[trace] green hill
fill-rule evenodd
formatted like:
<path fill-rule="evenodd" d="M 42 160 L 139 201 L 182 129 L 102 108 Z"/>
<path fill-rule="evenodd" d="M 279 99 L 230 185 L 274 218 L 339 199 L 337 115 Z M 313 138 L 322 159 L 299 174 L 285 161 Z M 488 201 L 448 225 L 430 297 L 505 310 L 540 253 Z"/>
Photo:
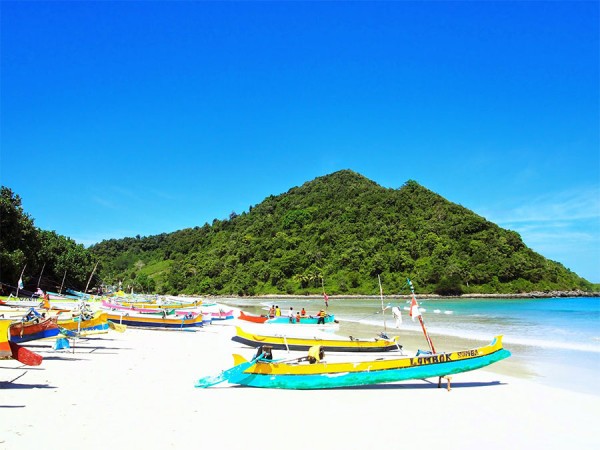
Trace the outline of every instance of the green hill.
<path fill-rule="evenodd" d="M 345 170 L 315 179 L 278 196 L 271 196 L 241 215 L 232 213 L 228 220 L 214 220 L 212 224 L 155 236 L 103 241 L 89 249 L 101 262 L 100 275 L 106 283 L 116 283 L 120 280 L 138 290 L 166 293 L 246 295 L 273 294 L 306 294 L 322 292 L 322 283 L 329 294 L 373 294 L 378 292 L 377 275 L 381 275 L 387 293 L 402 293 L 406 277 L 412 278 L 420 293 L 460 294 L 477 293 L 512 293 L 551 290 L 592 290 L 593 285 L 556 262 L 550 261 L 526 247 L 518 233 L 503 229 L 461 206 L 447 200 L 413 181 L 408 181 L 399 189 L 384 188 L 356 173 Z"/>

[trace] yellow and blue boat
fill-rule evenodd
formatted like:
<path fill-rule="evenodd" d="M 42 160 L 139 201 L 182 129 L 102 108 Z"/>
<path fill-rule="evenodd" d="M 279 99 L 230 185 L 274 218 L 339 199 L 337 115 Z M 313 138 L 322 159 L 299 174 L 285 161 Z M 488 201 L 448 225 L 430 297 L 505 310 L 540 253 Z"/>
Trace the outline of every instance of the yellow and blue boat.
<path fill-rule="evenodd" d="M 116 323 L 133 327 L 154 328 L 170 328 L 175 329 L 180 328 L 201 327 L 203 315 L 199 313 L 181 316 L 171 315 L 167 315 L 166 309 L 164 315 L 160 315 L 120 311 L 106 311 L 108 320 L 112 321 Z"/>
<path fill-rule="evenodd" d="M 83 316 L 79 315 L 66 319 L 58 318 L 58 327 L 74 332 L 84 332 L 88 333 L 93 332 L 108 332 L 109 327 L 108 322 L 108 314 L 103 311 L 97 311 L 91 315 L 84 314 Z"/>
<path fill-rule="evenodd" d="M 250 362 L 239 355 L 234 355 L 235 366 L 217 376 L 202 378 L 196 383 L 196 387 L 208 387 L 224 381 L 234 384 L 253 387 L 291 389 L 320 389 L 372 385 L 414 379 L 424 379 L 434 377 L 445 377 L 453 374 L 475 370 L 497 362 L 510 356 L 510 352 L 502 347 L 502 336 L 497 336 L 490 344 L 483 347 L 461 351 L 445 353 L 419 354 L 413 357 L 405 356 L 389 359 L 380 359 L 364 361 L 330 363 L 322 360 L 322 355 L 314 351 L 317 347 L 309 350 L 309 358 L 300 358 L 290 361 L 268 359 L 270 355 L 267 351 L 260 353 Z M 321 360 L 312 364 L 308 361 L 312 352 L 312 361 Z"/>
<path fill-rule="evenodd" d="M 388 338 L 363 339 L 349 338 L 337 338 L 329 336 L 321 338 L 316 336 L 306 338 L 290 336 L 283 334 L 256 334 L 245 331 L 240 327 L 236 325 L 236 336 L 232 337 L 232 340 L 249 346 L 257 348 L 264 345 L 270 345 L 273 349 L 292 350 L 308 350 L 314 346 L 320 346 L 324 351 L 331 352 L 382 352 L 396 350 L 400 350 L 401 346 L 398 343 L 398 337 Z M 262 327 L 267 332 L 269 328 Z"/>

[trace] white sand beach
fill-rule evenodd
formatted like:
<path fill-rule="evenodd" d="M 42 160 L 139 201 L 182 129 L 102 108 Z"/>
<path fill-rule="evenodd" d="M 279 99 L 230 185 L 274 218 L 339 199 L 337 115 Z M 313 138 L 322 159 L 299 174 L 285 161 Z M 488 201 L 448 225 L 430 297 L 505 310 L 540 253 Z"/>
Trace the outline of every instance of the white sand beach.
<path fill-rule="evenodd" d="M 193 332 L 128 329 L 125 333 L 112 332 L 76 341 L 70 351 L 54 352 L 51 340 L 30 342 L 27 347 L 43 355 L 44 361 L 40 367 L 27 367 L 14 360 L 0 360 L 0 449 L 30 449 L 42 446 L 49 449 L 162 448 L 283 449 L 348 449 L 385 448 L 504 449 L 508 448 L 581 449 L 600 448 L 600 435 L 596 427 L 600 418 L 600 396 L 551 387 L 488 370 L 453 375 L 451 391 L 437 388 L 437 380 L 403 382 L 375 387 L 312 391 L 270 390 L 222 385 L 207 389 L 194 388 L 194 382 L 201 377 L 217 373 L 232 366 L 232 351 L 251 357 L 254 351 L 229 340 L 235 331 L 232 320 Z"/>

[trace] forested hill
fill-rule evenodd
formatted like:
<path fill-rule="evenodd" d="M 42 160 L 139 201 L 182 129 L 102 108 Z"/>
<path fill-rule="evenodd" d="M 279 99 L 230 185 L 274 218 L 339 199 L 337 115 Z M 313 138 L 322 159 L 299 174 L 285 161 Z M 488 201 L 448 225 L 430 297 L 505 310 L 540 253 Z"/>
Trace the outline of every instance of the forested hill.
<path fill-rule="evenodd" d="M 320 293 L 323 286 L 329 294 L 378 294 L 378 273 L 388 294 L 408 293 L 404 287 L 407 276 L 413 280 L 420 293 L 511 293 L 550 290 L 592 290 L 591 284 L 556 262 L 548 260 L 526 247 L 516 232 L 503 229 L 461 206 L 448 201 L 414 181 L 408 181 L 400 189 L 387 189 L 352 171 L 345 170 L 315 179 L 278 196 L 271 196 L 241 215 L 232 213 L 228 220 L 214 220 L 212 224 L 155 236 L 103 241 L 89 249 L 101 260 L 101 277 L 108 283 L 122 282 L 140 291 L 197 294 L 228 294 L 239 295 Z"/>

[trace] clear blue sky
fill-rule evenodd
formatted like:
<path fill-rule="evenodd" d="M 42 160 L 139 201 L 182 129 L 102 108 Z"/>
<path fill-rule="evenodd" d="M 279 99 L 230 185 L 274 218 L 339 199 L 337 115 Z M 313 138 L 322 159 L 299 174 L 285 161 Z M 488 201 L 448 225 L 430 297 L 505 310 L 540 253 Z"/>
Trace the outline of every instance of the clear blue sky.
<path fill-rule="evenodd" d="M 312 179 L 342 169 L 351 169 L 386 187 L 397 188 L 410 179 L 504 227 L 519 232 L 528 246 L 594 282 L 600 282 L 599 2 L 519 1 L 473 2 L 2 2 L 1 7 L 1 182 L 21 196 L 24 208 L 42 229 L 53 230 L 88 246 L 104 239 L 169 232 L 222 219 Z"/>

